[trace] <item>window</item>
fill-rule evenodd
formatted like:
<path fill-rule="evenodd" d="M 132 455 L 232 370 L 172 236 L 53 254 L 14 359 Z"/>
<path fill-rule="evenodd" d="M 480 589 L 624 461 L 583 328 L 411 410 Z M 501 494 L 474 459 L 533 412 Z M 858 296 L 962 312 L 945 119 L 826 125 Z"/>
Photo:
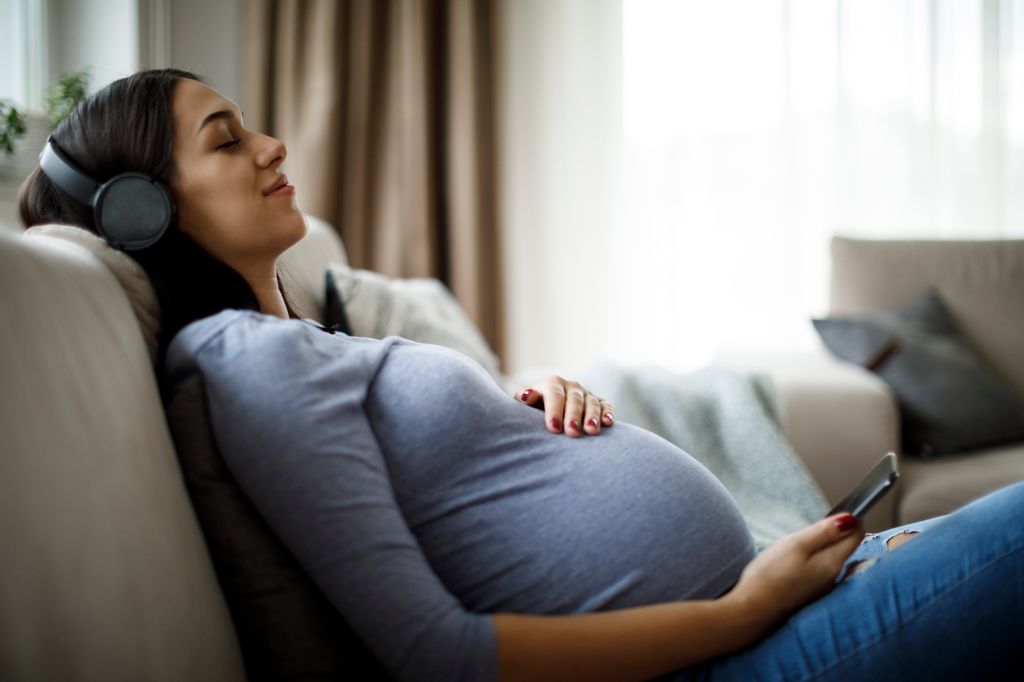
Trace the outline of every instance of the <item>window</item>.
<path fill-rule="evenodd" d="M 20 110 L 42 110 L 47 68 L 45 49 L 45 32 L 48 4 L 45 0 L 0 0 L 0 15 L 7 18 L 0 26 L 0 64 L 5 65 L 0 71 L 0 98 L 13 100 Z"/>
<path fill-rule="evenodd" d="M 804 349 L 818 345 L 808 318 L 826 312 L 830 237 L 836 234 L 881 238 L 1024 237 L 1024 88 L 1024 4 L 1013 0 L 560 0 L 523 2 L 506 9 L 506 177 L 507 272 L 533 271 L 529 287 L 510 281 L 510 330 L 527 329 L 550 341 L 540 350 L 528 335 L 509 339 L 510 366 L 540 362 L 572 366 L 604 357 L 692 368 L 730 349 Z"/>

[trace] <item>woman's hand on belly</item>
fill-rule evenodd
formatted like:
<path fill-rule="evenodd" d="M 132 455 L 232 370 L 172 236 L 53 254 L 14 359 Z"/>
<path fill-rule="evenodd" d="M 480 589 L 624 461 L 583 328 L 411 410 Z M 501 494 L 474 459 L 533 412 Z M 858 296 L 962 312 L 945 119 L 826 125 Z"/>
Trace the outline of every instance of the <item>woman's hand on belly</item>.
<path fill-rule="evenodd" d="M 553 433 L 563 432 L 574 438 L 584 434 L 597 435 L 602 426 L 609 427 L 614 424 L 614 410 L 610 403 L 589 392 L 577 382 L 568 380 L 556 375 L 552 375 L 531 386 L 526 386 L 518 390 L 513 397 L 526 404 L 545 411 L 545 423 L 549 431 Z"/>
<path fill-rule="evenodd" d="M 819 521 L 797 532 L 782 538 L 764 550 L 745 567 L 738 582 L 722 599 L 737 602 L 766 633 L 782 620 L 805 605 L 827 594 L 835 585 L 834 581 L 846 560 L 859 545 L 865 534 L 853 515 L 841 514 Z"/>

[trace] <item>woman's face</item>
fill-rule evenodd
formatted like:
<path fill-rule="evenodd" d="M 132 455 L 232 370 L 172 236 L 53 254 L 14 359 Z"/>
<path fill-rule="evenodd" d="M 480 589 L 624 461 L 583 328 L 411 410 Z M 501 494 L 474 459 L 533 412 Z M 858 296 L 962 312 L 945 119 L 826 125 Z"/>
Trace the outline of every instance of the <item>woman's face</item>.
<path fill-rule="evenodd" d="M 182 78 L 173 91 L 172 110 L 174 120 L 173 167 L 170 184 L 175 197 L 179 228 L 215 257 L 244 275 L 276 261 L 276 257 L 304 236 L 307 228 L 295 201 L 295 190 L 278 170 L 287 155 L 284 144 L 274 138 L 246 130 L 236 105 L 202 83 Z"/>

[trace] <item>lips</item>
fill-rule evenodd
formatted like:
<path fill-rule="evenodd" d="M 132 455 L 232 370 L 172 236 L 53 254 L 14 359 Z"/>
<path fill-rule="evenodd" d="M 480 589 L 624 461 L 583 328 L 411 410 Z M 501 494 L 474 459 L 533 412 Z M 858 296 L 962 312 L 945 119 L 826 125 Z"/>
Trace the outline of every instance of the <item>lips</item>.
<path fill-rule="evenodd" d="M 263 195 L 267 196 L 284 187 L 288 186 L 288 179 L 285 174 L 281 174 L 275 179 L 276 180 L 263 190 Z"/>

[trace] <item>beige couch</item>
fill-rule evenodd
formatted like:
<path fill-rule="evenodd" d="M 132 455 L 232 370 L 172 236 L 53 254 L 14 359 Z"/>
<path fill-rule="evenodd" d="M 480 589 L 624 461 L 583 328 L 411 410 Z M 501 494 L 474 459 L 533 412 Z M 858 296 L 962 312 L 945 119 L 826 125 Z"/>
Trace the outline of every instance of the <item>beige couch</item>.
<path fill-rule="evenodd" d="M 836 238 L 833 242 L 830 313 L 838 315 L 900 306 L 923 293 L 930 286 L 936 287 L 952 311 L 962 333 L 1001 379 L 1024 401 L 1024 241 L 877 241 Z M 748 363 L 772 371 L 776 385 L 784 431 L 797 452 L 802 456 L 830 501 L 837 501 L 885 451 L 899 452 L 899 414 L 894 395 L 878 377 L 859 367 L 830 359 L 824 350 L 816 357 L 799 356 Z M 947 513 L 992 490 L 1024 479 L 1024 442 L 930 461 L 908 456 L 898 458 L 902 477 L 897 489 L 870 513 L 865 527 L 877 530 Z"/>
<path fill-rule="evenodd" d="M 239 680 L 245 677 L 235 632 L 178 467 L 146 344 L 123 288 L 107 268 L 82 246 L 51 238 L 33 238 L 0 231 L 0 437 L 3 443 L 0 476 L 0 544 L 3 554 L 0 583 L 0 680 Z M 308 236 L 285 255 L 301 315 L 315 317 L 321 303 L 325 263 L 346 260 L 340 244 L 329 227 L 313 222 Z"/>

